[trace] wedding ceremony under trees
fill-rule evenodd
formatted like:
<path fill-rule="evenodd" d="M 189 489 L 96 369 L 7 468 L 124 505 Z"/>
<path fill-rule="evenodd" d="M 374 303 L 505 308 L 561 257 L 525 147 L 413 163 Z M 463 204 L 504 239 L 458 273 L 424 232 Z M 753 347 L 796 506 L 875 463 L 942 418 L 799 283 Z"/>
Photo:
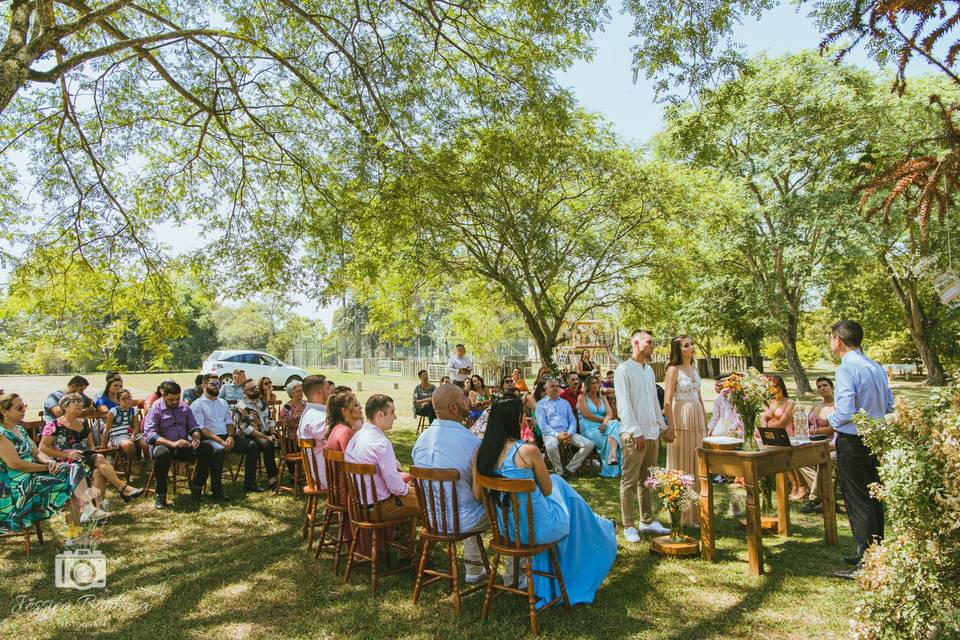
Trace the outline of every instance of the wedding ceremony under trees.
<path fill-rule="evenodd" d="M 960 2 L 810 0 L 405 0 L 350 2 L 335 0 L 10 0 L 0 3 L 0 541 L 0 638 L 604 638 L 650 640 L 950 640 L 960 636 L 960 263 L 960 66 Z"/>

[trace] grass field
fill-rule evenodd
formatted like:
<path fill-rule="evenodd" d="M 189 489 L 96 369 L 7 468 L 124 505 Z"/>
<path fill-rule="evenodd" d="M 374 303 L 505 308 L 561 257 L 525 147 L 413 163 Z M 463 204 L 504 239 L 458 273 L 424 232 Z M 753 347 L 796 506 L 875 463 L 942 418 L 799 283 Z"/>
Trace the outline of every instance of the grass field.
<path fill-rule="evenodd" d="M 480 595 L 469 596 L 459 619 L 436 585 L 414 606 L 411 602 L 413 579 L 408 573 L 382 579 L 377 595 L 367 592 L 367 569 L 360 569 L 346 586 L 334 575 L 328 555 L 316 562 L 300 537 L 303 503 L 286 494 L 243 495 L 237 486 L 226 482 L 230 505 L 193 504 L 183 487 L 167 512 L 157 512 L 146 498 L 126 508 L 105 527 L 106 539 L 100 548 L 108 560 L 107 588 L 81 592 L 55 588 L 54 567 L 65 524 L 59 515 L 50 522 L 58 537 L 25 558 L 19 545 L 0 546 L 0 638 L 191 638 L 202 639 L 265 638 L 515 638 L 528 633 L 525 601 L 502 598 L 494 603 L 488 623 L 480 623 Z M 819 517 L 792 512 L 793 536 L 764 538 L 766 575 L 747 576 L 746 547 L 740 524 L 726 514 L 728 488 L 718 486 L 717 563 L 652 557 L 648 544 L 630 545 L 620 540 L 617 559 L 594 604 L 577 606 L 569 616 L 559 609 L 546 612 L 541 619 L 541 637 L 681 640 L 748 638 L 757 640 L 838 638 L 849 637 L 847 615 L 856 600 L 856 585 L 830 577 L 854 548 L 845 516 L 839 516 L 840 545 L 825 547 Z M 400 428 L 391 433 L 400 461 L 408 465 L 414 436 L 408 401 L 414 381 L 364 376 L 362 397 L 379 390 L 392 394 L 399 400 Z M 572 484 L 600 515 L 619 520 L 618 482 L 609 479 L 581 478 Z M 5 377 L 0 386 L 21 392 L 33 406 L 67 377 Z M 168 375 L 129 375 L 127 385 L 142 395 Z M 329 371 L 336 382 L 356 387 L 357 377 Z M 173 377 L 186 383 L 191 373 Z M 141 486 L 146 479 L 140 474 L 133 483 Z"/>

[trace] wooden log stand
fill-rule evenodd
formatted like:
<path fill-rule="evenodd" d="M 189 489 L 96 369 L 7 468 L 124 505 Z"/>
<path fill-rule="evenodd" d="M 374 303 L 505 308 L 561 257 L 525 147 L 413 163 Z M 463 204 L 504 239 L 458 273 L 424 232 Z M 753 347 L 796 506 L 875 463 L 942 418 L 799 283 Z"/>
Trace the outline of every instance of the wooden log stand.
<path fill-rule="evenodd" d="M 701 548 L 703 560 L 713 561 L 715 548 L 714 531 L 713 486 L 710 479 L 713 475 L 720 474 L 743 477 L 746 491 L 746 529 L 749 575 L 762 575 L 763 564 L 760 507 L 760 478 L 775 474 L 777 487 L 777 530 L 780 535 L 789 536 L 790 530 L 788 497 L 784 472 L 810 466 L 819 466 L 818 479 L 823 511 L 824 537 L 826 545 L 835 545 L 838 541 L 834 498 L 832 462 L 828 442 L 823 441 L 788 447 L 766 447 L 759 451 L 735 451 L 698 448 L 698 477 L 700 486 L 701 528 Z"/>
<path fill-rule="evenodd" d="M 699 541 L 689 536 L 684 536 L 684 540 L 677 542 L 672 542 L 669 535 L 654 537 L 651 544 L 650 552 L 658 555 L 670 557 L 689 557 L 698 555 L 700 551 Z"/>

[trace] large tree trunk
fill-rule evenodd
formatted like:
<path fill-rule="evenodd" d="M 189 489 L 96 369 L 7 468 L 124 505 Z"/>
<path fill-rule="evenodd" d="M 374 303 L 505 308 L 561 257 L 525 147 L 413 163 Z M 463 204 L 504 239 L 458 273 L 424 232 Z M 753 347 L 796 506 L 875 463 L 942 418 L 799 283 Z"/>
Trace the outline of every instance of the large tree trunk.
<path fill-rule="evenodd" d="M 749 355 L 752 367 L 756 368 L 758 371 L 763 372 L 762 340 L 758 339 L 747 341 L 746 345 L 749 351 Z"/>
<path fill-rule="evenodd" d="M 904 322 L 910 333 L 926 371 L 925 385 L 942 386 L 947 384 L 946 374 L 938 355 L 932 345 L 931 336 L 935 323 L 924 309 L 916 288 L 916 280 L 911 276 L 900 278 L 890 264 L 886 263 L 891 285 L 902 307 Z"/>
<path fill-rule="evenodd" d="M 787 366 L 795 380 L 798 394 L 807 394 L 812 392 L 808 378 L 799 356 L 797 348 L 797 318 L 791 315 L 787 326 L 779 329 L 777 333 L 784 347 Z"/>

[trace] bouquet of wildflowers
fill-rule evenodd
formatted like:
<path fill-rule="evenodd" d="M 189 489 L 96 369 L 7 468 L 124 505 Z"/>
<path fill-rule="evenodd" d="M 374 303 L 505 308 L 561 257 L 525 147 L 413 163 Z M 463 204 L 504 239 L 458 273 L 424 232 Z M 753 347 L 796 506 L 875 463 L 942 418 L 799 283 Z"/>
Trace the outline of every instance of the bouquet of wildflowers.
<path fill-rule="evenodd" d="M 758 449 L 754 436 L 757 418 L 768 402 L 776 396 L 776 388 L 773 382 L 754 368 L 750 368 L 745 374 L 733 373 L 723 381 L 723 388 L 743 422 L 745 450 L 754 450 Z"/>
<path fill-rule="evenodd" d="M 645 486 L 653 490 L 657 496 L 668 510 L 671 518 L 671 541 L 676 542 L 684 539 L 681 521 L 681 514 L 697 502 L 698 494 L 694 488 L 694 478 L 678 470 L 655 467 L 650 469 L 648 478 L 643 482 Z"/>

